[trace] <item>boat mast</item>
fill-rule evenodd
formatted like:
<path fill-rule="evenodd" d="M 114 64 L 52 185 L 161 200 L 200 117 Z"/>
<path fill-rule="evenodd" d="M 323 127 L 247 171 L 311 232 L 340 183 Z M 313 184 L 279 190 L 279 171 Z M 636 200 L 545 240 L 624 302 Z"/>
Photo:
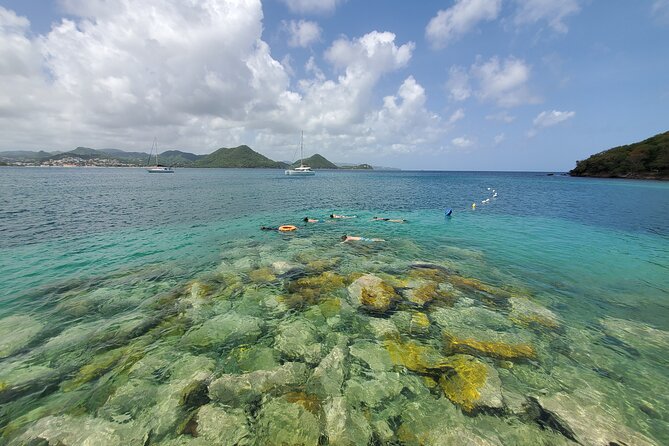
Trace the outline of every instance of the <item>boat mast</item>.
<path fill-rule="evenodd" d="M 303 130 L 301 133 L 301 141 L 300 148 L 301 154 L 300 167 L 303 167 Z"/>

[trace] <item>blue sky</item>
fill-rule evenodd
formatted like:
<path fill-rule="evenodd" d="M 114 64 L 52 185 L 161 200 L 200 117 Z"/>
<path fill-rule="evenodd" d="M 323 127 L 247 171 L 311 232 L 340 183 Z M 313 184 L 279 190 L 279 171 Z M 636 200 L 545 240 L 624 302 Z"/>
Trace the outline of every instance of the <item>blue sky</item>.
<path fill-rule="evenodd" d="M 365 162 L 408 169 L 561 171 L 572 168 L 576 160 L 613 146 L 630 143 L 669 130 L 669 1 L 519 0 L 399 1 L 363 0 L 204 0 L 190 4 L 176 0 L 0 0 L 0 150 L 29 149 L 66 150 L 79 146 L 145 151 L 157 135 L 161 146 L 206 154 L 218 148 L 245 144 L 274 159 L 292 160 L 301 129 L 305 131 L 305 154 L 317 152 L 336 162 Z"/>

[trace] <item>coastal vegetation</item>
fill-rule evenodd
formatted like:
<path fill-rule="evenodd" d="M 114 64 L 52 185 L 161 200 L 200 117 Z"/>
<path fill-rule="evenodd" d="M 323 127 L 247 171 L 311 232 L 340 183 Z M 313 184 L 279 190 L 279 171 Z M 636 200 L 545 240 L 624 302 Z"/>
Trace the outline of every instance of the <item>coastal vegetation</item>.
<path fill-rule="evenodd" d="M 31 166 L 76 166 L 121 167 L 144 166 L 156 161 L 149 161 L 149 154 L 144 152 L 128 152 L 117 149 L 95 149 L 84 147 L 79 147 L 68 152 L 26 151 L 21 150 L 0 152 L 0 165 Z M 178 167 L 209 168 L 269 168 L 284 169 L 289 168 L 291 164 L 273 160 L 255 151 L 246 145 L 231 148 L 222 147 L 208 155 L 199 155 L 178 150 L 168 150 L 158 155 L 160 165 Z M 304 159 L 304 164 L 308 165 L 314 169 L 372 169 L 372 165 L 366 164 L 353 165 L 349 164 L 339 166 L 319 154 L 315 154 L 308 158 Z M 296 161 L 292 166 L 298 166 L 300 161 Z"/>
<path fill-rule="evenodd" d="M 193 165 L 193 167 L 220 168 L 285 168 L 288 166 L 284 163 L 274 161 L 254 151 L 249 147 L 245 145 L 232 148 L 221 148 L 197 161 Z"/>
<path fill-rule="evenodd" d="M 638 143 L 616 147 L 596 154 L 582 161 L 577 161 L 575 168 L 569 172 L 571 176 L 618 178 L 653 179 L 669 180 L 669 131 L 654 136 Z"/>

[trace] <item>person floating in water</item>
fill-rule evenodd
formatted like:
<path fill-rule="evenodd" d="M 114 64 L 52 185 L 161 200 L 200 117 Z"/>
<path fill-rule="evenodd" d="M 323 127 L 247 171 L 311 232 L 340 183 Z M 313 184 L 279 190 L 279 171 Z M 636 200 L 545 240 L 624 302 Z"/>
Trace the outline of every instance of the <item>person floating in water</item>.
<path fill-rule="evenodd" d="M 290 232 L 295 231 L 299 228 L 293 225 L 282 225 L 278 227 L 271 227 L 261 226 L 261 230 L 265 231 L 269 231 Z"/>
<path fill-rule="evenodd" d="M 330 218 L 333 219 L 344 219 L 357 218 L 357 216 L 353 215 L 354 216 L 349 216 L 334 214 L 330 214 Z"/>
<path fill-rule="evenodd" d="M 376 216 L 372 218 L 372 220 L 377 221 L 385 221 L 399 223 L 404 223 L 407 221 L 404 219 L 395 219 L 376 217 Z"/>
<path fill-rule="evenodd" d="M 346 234 L 341 237 L 342 243 L 352 241 L 357 241 L 378 242 L 382 242 L 386 241 L 386 240 L 378 238 L 369 238 L 357 236 L 353 236 L 347 235 Z"/>
<path fill-rule="evenodd" d="M 317 219 L 313 219 L 308 217 L 304 217 L 303 220 L 304 222 L 309 223 L 317 223 L 321 222 L 321 221 Z"/>

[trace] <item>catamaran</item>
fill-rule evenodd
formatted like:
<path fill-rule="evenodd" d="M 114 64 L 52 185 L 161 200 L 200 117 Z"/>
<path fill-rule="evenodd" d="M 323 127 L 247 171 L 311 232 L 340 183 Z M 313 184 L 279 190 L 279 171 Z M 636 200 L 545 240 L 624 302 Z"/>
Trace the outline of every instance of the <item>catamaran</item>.
<path fill-rule="evenodd" d="M 154 139 L 149 157 L 149 163 L 155 150 L 155 166 L 149 166 L 146 170 L 150 173 L 174 173 L 173 167 L 161 166 L 158 162 L 158 151 L 157 138 Z"/>
<path fill-rule="evenodd" d="M 301 135 L 300 152 L 300 166 L 290 169 L 285 170 L 285 175 L 294 176 L 312 176 L 316 174 L 310 167 L 303 164 L 303 131 Z"/>

